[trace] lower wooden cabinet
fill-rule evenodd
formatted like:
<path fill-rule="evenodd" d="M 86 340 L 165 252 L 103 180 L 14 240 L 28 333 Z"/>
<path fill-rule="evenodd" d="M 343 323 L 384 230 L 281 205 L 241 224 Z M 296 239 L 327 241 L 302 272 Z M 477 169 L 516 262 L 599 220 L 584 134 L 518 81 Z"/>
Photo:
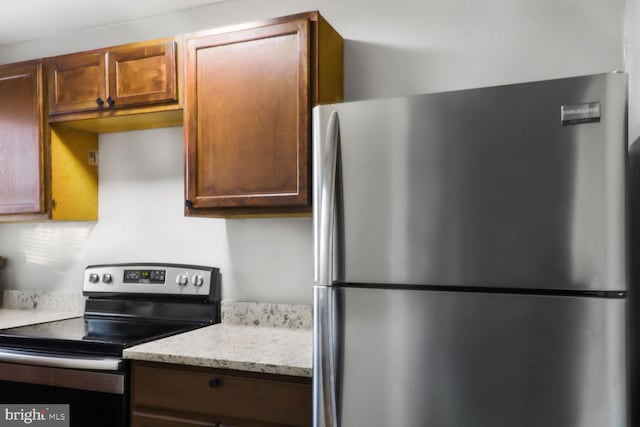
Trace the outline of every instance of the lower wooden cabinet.
<path fill-rule="evenodd" d="M 311 378 L 304 378 L 184 366 L 136 361 L 132 363 L 131 390 L 131 427 L 201 427 L 205 426 L 226 427 L 311 426 L 312 422 L 312 403 Z"/>
<path fill-rule="evenodd" d="M 209 422 L 191 421 L 169 416 L 162 416 L 151 414 L 132 414 L 131 426 L 144 427 L 216 427 L 220 427 L 220 424 L 213 422 Z"/>

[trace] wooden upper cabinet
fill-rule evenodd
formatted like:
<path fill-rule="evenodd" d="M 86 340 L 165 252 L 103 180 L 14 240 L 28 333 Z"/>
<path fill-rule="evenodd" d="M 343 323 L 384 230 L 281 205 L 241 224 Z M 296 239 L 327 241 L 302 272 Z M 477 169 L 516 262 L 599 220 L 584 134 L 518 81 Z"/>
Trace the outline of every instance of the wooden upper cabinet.
<path fill-rule="evenodd" d="M 97 135 L 70 129 L 53 130 L 45 122 L 42 65 L 40 61 L 0 66 L 0 222 L 10 221 L 52 219 L 69 220 L 97 220 L 97 165 L 91 163 L 91 157 L 97 154 Z"/>
<path fill-rule="evenodd" d="M 176 42 L 170 41 L 141 43 L 108 49 L 72 54 L 46 59 L 49 95 L 49 115 L 84 112 L 107 111 L 130 107 L 178 101 L 177 83 Z"/>
<path fill-rule="evenodd" d="M 178 101 L 176 67 L 176 43 L 172 42 L 132 48 L 121 48 L 108 51 L 108 82 L 109 94 L 115 101 L 115 106 L 141 105 L 161 102 Z"/>
<path fill-rule="evenodd" d="M 320 100 L 338 101 L 342 99 L 342 38 L 315 12 L 278 19 L 233 31 L 221 31 L 197 34 L 187 39 L 186 48 L 185 138 L 186 150 L 186 215 L 219 215 L 289 213 L 310 212 L 310 162 L 311 108 Z M 321 64 L 323 48 L 328 51 L 333 50 L 334 63 Z"/>
<path fill-rule="evenodd" d="M 97 100 L 100 99 L 104 103 L 107 97 L 107 92 L 105 82 L 106 71 L 105 66 L 105 54 L 101 52 L 93 52 L 91 53 L 82 53 L 53 58 L 47 61 L 49 98 L 49 114 L 56 114 L 92 110 L 98 108 Z"/>
<path fill-rule="evenodd" d="M 0 67 L 0 215 L 23 214 L 41 214 L 45 211 L 44 194 L 45 188 L 44 184 L 45 174 L 43 132 L 42 87 L 41 68 L 39 61 Z"/>

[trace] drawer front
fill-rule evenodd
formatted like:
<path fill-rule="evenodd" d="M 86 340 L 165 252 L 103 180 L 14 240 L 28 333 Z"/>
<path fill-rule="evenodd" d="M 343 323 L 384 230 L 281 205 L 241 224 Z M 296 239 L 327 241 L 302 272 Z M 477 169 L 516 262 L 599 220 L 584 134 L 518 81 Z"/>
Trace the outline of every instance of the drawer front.
<path fill-rule="evenodd" d="M 132 411 L 158 411 L 182 414 L 202 415 L 212 420 L 234 424 L 234 420 L 244 420 L 284 426 L 310 426 L 312 418 L 311 399 L 311 384 L 307 382 L 299 382 L 268 377 L 239 374 L 203 368 L 174 367 L 170 365 L 151 365 L 134 363 L 132 370 Z"/>
<path fill-rule="evenodd" d="M 153 414 L 133 414 L 131 421 L 131 427 L 219 427 L 219 424 L 214 422 L 207 422 L 188 420 L 175 417 L 165 416 Z"/>

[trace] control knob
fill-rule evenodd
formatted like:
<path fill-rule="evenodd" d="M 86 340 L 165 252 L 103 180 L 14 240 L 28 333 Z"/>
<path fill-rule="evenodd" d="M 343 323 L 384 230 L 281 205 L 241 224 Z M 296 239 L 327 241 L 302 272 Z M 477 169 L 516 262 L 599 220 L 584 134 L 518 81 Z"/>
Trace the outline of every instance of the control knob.
<path fill-rule="evenodd" d="M 196 274 L 192 276 L 192 284 L 197 287 L 201 287 L 203 285 L 204 281 L 204 279 L 202 275 Z"/>
<path fill-rule="evenodd" d="M 100 279 L 98 274 L 94 273 L 92 273 L 89 275 L 89 279 L 88 279 L 90 283 L 98 283 Z"/>
<path fill-rule="evenodd" d="M 179 286 L 183 287 L 187 285 L 188 283 L 188 276 L 185 274 L 178 274 L 176 278 L 176 282 L 178 285 Z"/>
<path fill-rule="evenodd" d="M 104 273 L 102 277 L 102 282 L 108 284 L 108 283 L 112 283 L 113 279 L 111 274 L 109 273 Z"/>

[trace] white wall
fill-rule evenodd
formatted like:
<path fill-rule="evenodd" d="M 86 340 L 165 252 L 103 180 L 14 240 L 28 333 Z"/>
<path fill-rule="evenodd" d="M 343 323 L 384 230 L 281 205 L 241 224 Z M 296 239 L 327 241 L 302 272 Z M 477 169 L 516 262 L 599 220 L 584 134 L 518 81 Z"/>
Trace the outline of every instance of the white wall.
<path fill-rule="evenodd" d="M 626 0 L 625 21 L 624 27 L 625 31 L 624 39 L 625 47 L 625 58 L 626 70 L 629 74 L 629 145 L 636 143 L 640 146 L 640 70 L 640 51 L 640 21 L 640 0 Z"/>
<path fill-rule="evenodd" d="M 7 46 L 0 46 L 0 64 L 176 34 L 318 9 L 345 38 L 345 91 L 348 100 L 491 85 L 602 72 L 624 69 L 623 46 L 624 0 L 562 0 L 438 0 L 315 0 L 288 1 L 284 0 L 233 0 L 198 9 Z M 182 128 L 102 135 L 100 139 L 100 218 L 97 224 L 74 223 L 0 224 L 0 255 L 8 256 L 11 262 L 4 272 L 4 287 L 55 290 L 79 290 L 82 267 L 91 263 L 137 260 L 184 262 L 217 265 L 223 269 L 223 298 L 244 300 L 311 303 L 312 272 L 311 219 L 303 218 L 227 220 L 183 218 L 182 213 Z"/>

